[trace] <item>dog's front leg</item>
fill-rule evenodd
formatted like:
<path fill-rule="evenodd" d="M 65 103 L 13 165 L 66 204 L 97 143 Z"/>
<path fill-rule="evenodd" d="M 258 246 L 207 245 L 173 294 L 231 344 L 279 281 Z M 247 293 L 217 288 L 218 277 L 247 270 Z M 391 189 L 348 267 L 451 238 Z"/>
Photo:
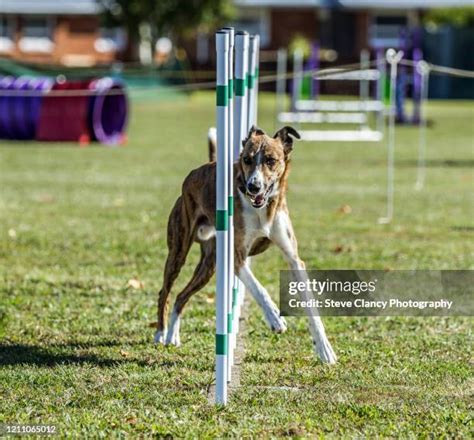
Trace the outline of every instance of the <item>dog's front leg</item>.
<path fill-rule="evenodd" d="M 278 308 L 272 300 L 266 289 L 261 285 L 252 272 L 247 262 L 244 262 L 238 270 L 238 277 L 242 282 L 247 290 L 249 290 L 252 295 L 262 309 L 268 324 L 272 330 L 278 333 L 284 332 L 287 328 L 286 323 L 284 318 L 280 316 L 280 313 Z"/>
<path fill-rule="evenodd" d="M 289 216 L 287 212 L 281 211 L 277 213 L 274 221 L 270 238 L 281 250 L 291 269 L 296 281 L 301 281 L 306 284 L 308 277 L 306 271 L 304 262 L 300 259 L 298 254 L 297 243 Z M 307 309 L 308 320 L 313 342 L 314 349 L 319 358 L 325 363 L 334 364 L 337 359 L 325 332 L 324 326 L 320 317 L 313 314 L 318 312 Z M 312 298 L 311 292 L 305 291 L 301 293 L 301 298 L 306 301 Z"/>

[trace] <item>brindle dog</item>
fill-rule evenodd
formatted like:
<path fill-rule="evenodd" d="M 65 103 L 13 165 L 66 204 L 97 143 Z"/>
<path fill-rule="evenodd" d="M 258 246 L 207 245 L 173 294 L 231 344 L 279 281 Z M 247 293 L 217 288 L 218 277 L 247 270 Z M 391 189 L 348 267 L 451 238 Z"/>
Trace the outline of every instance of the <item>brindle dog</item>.
<path fill-rule="evenodd" d="M 307 280 L 304 263 L 298 256 L 297 243 L 290 219 L 286 200 L 287 182 L 290 166 L 290 157 L 293 146 L 293 137 L 300 138 L 296 130 L 287 126 L 281 129 L 271 138 L 260 129 L 253 126 L 243 144 L 243 149 L 238 162 L 234 163 L 234 228 L 235 246 L 234 255 L 235 273 L 263 310 L 266 320 L 273 331 L 280 333 L 286 330 L 286 323 L 266 290 L 255 277 L 248 262 L 248 257 L 262 253 L 273 243 L 279 248 L 299 281 Z M 215 194 L 216 186 L 215 139 L 210 144 L 210 162 L 192 171 L 183 182 L 181 195 L 177 200 L 169 216 L 167 241 L 169 252 L 165 267 L 163 285 L 158 297 L 158 320 L 155 341 L 164 344 L 180 345 L 179 326 L 182 312 L 190 297 L 207 284 L 215 271 Z M 190 281 L 176 299 L 169 326 L 167 320 L 170 291 L 184 263 L 193 242 L 198 242 L 201 249 L 201 258 Z M 309 324 L 316 353 L 324 363 L 336 363 L 336 357 L 327 338 L 320 316 L 309 316 Z"/>

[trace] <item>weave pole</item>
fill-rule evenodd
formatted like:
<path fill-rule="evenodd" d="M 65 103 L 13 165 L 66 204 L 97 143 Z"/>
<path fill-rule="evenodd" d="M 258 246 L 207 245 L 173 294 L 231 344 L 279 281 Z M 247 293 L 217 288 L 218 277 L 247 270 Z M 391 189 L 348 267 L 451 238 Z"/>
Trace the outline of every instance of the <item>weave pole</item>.
<path fill-rule="evenodd" d="M 229 64 L 228 60 L 230 41 L 229 34 L 225 31 L 217 31 L 216 36 L 216 67 L 217 71 L 216 86 L 216 117 L 217 139 L 216 200 L 216 337 L 216 404 L 226 405 L 227 401 L 227 394 L 228 332 L 227 320 L 228 314 L 228 265 L 229 245 L 228 236 L 228 194 L 229 130 Z"/>
<path fill-rule="evenodd" d="M 248 81 L 249 34 L 246 32 L 238 32 L 235 36 L 235 98 L 233 160 L 234 162 L 238 160 L 242 146 L 242 142 L 245 138 L 248 132 L 247 127 L 248 121 L 247 117 L 248 111 Z M 240 312 L 243 301 L 244 290 L 243 285 L 234 275 L 234 283 L 232 291 L 232 309 L 233 323 L 232 327 L 233 331 L 231 342 L 232 349 L 235 349 L 237 336 L 239 329 Z M 234 360 L 232 351 L 232 355 L 231 364 Z"/>
<path fill-rule="evenodd" d="M 233 170 L 234 162 L 239 158 L 243 140 L 247 137 L 249 126 L 254 124 L 257 118 L 256 83 L 258 76 L 258 59 L 259 37 L 255 36 L 252 40 L 253 51 L 249 50 L 249 35 L 243 31 L 234 35 L 234 28 L 224 28 L 216 33 L 217 72 L 216 93 L 217 156 L 216 173 L 216 390 L 215 394 L 216 404 L 226 405 L 227 401 L 228 385 L 231 381 L 235 347 L 239 326 L 240 310 L 243 303 L 244 293 L 243 285 L 234 274 L 234 252 L 233 209 L 234 205 Z M 234 97 L 234 39 L 235 41 L 235 100 Z M 252 93 L 249 92 L 252 84 Z M 249 69 L 250 62 L 253 67 Z"/>
<path fill-rule="evenodd" d="M 255 59 L 254 78 L 253 97 L 252 95 L 253 107 L 252 120 L 250 125 L 257 125 L 258 115 L 258 103 L 259 81 L 259 65 L 260 39 L 259 35 L 254 35 L 254 53 Z"/>
<path fill-rule="evenodd" d="M 234 146 L 233 150 L 234 156 L 234 160 L 238 159 L 242 147 L 241 143 L 247 134 L 247 130 L 248 84 L 249 33 L 245 32 L 237 32 L 235 39 L 235 90 L 236 94 L 235 99 L 235 114 L 234 137 Z"/>
<path fill-rule="evenodd" d="M 260 38 L 257 34 L 249 37 L 248 71 L 247 75 L 248 81 L 247 99 L 248 115 L 246 126 L 242 128 L 243 130 L 243 136 L 240 143 L 240 150 L 242 150 L 242 142 L 247 136 L 252 126 L 257 124 L 258 109 L 257 106 L 258 82 L 259 70 L 259 54 Z M 243 305 L 245 297 L 245 289 L 242 283 L 239 290 L 239 310 Z M 248 256 L 246 261 L 249 266 L 251 263 L 251 258 Z"/>
<path fill-rule="evenodd" d="M 257 117 L 256 112 L 257 112 L 256 105 L 256 96 L 258 76 L 258 70 L 257 63 L 258 57 L 259 39 L 258 34 L 254 36 L 250 37 L 249 54 L 249 64 L 247 77 L 248 79 L 248 108 L 247 127 L 247 131 L 254 123 L 255 125 Z"/>
<path fill-rule="evenodd" d="M 247 115 L 241 118 L 241 137 L 239 141 L 239 154 L 242 149 L 243 141 L 247 136 L 252 126 L 257 124 L 257 116 L 258 112 L 257 105 L 258 81 L 259 69 L 259 50 L 260 40 L 258 35 L 249 36 L 248 45 L 248 55 L 243 54 L 243 59 L 248 59 L 248 63 L 246 76 L 247 80 L 247 87 L 245 95 L 245 99 L 247 103 Z M 243 306 L 245 298 L 245 289 L 242 283 L 240 282 L 238 292 L 238 299 L 237 303 L 238 317 L 240 317 L 240 311 Z M 247 264 L 250 265 L 251 261 L 250 257 L 247 257 Z"/>
<path fill-rule="evenodd" d="M 234 88 L 233 81 L 234 51 L 234 29 L 229 27 L 222 29 L 229 35 L 229 51 L 227 56 L 228 72 L 228 128 L 227 135 L 228 139 L 227 150 L 227 166 L 228 170 L 227 183 L 228 205 L 228 236 L 227 275 L 227 322 L 228 342 L 227 365 L 227 383 L 231 381 L 232 374 L 233 356 L 235 345 L 235 341 L 233 329 L 233 298 L 234 276 L 234 239 L 233 216 L 234 201 L 233 200 L 233 164 L 234 160 L 232 151 L 233 145 L 233 131 L 234 119 L 233 102 Z"/>

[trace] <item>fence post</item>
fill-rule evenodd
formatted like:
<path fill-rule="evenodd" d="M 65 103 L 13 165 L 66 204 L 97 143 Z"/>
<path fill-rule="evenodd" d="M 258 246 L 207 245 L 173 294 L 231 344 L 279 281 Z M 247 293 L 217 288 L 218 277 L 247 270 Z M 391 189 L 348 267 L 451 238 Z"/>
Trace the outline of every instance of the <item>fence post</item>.
<path fill-rule="evenodd" d="M 417 63 L 415 67 L 421 77 L 420 84 L 419 123 L 419 147 L 418 154 L 417 177 L 415 188 L 417 190 L 421 190 L 424 186 L 426 171 L 426 138 L 427 118 L 426 105 L 428 100 L 430 67 L 428 63 L 422 60 Z"/>

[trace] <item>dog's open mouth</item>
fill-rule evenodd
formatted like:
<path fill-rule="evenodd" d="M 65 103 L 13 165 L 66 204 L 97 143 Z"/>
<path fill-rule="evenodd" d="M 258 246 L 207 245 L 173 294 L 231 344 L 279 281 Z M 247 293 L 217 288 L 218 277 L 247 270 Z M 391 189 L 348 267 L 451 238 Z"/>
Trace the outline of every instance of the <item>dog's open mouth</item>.
<path fill-rule="evenodd" d="M 249 199 L 251 203 L 254 208 L 261 208 L 265 206 L 267 202 L 268 196 L 271 192 L 273 188 L 273 183 L 266 191 L 256 195 L 252 194 L 247 191 L 247 196 Z"/>
<path fill-rule="evenodd" d="M 266 201 L 266 199 L 265 194 L 261 194 L 255 195 L 247 194 L 247 195 L 251 202 L 252 206 L 256 208 L 260 208 L 263 207 Z"/>

